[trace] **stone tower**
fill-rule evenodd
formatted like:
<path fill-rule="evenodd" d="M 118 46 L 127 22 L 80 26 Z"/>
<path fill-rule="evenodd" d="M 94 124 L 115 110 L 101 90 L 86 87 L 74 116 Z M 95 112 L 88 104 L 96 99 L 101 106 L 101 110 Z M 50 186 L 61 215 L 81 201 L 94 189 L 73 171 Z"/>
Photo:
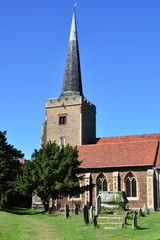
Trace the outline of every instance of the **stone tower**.
<path fill-rule="evenodd" d="M 65 145 L 69 143 L 71 146 L 87 144 L 89 140 L 96 137 L 96 108 L 93 104 L 86 100 L 83 94 L 82 87 L 81 75 L 79 53 L 77 33 L 76 22 L 75 9 L 74 11 L 72 21 L 67 59 L 64 77 L 63 84 L 62 92 L 59 98 L 53 101 L 50 100 L 46 101 L 46 119 L 42 127 L 42 136 L 40 142 L 41 146 L 46 144 L 49 140 L 53 142 L 54 141 L 60 145 Z"/>

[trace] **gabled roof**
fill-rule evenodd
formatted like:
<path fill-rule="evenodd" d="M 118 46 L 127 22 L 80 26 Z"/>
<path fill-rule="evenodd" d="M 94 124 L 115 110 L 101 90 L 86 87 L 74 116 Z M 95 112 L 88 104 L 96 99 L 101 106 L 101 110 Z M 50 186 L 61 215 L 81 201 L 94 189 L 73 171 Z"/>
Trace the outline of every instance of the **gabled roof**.
<path fill-rule="evenodd" d="M 115 143 L 114 142 L 112 137 L 112 143 L 108 143 L 106 142 L 102 144 L 98 144 L 84 145 L 78 146 L 79 156 L 79 160 L 82 161 L 81 168 L 101 168 L 116 167 L 139 166 L 154 166 L 157 155 L 158 147 L 159 149 L 159 144 L 158 140 L 139 141 L 125 142 L 116 142 L 119 139 L 115 139 Z"/>

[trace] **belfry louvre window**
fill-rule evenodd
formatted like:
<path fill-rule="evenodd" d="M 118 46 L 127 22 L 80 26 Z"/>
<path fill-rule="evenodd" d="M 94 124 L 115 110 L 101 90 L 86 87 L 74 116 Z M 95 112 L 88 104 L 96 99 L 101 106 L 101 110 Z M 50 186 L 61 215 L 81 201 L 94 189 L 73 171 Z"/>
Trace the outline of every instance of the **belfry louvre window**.
<path fill-rule="evenodd" d="M 101 173 L 98 178 L 97 181 L 97 190 L 98 194 L 104 192 L 102 191 L 107 191 L 107 181 L 105 176 Z"/>
<path fill-rule="evenodd" d="M 137 197 L 137 185 L 135 177 L 132 173 L 129 173 L 126 177 L 125 183 L 126 185 L 126 193 L 127 197 Z"/>
<path fill-rule="evenodd" d="M 65 125 L 67 122 L 67 114 L 63 115 L 58 115 L 59 119 L 59 125 Z"/>

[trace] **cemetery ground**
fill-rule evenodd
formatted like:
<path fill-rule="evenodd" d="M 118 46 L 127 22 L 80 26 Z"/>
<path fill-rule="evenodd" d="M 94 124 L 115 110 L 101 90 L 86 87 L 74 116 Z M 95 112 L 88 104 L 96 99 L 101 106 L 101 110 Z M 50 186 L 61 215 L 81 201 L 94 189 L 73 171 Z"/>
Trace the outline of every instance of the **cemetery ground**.
<path fill-rule="evenodd" d="M 83 221 L 82 212 L 78 215 L 70 214 L 69 218 L 65 219 L 64 214 L 58 215 L 47 215 L 41 211 L 35 210 L 26 210 L 12 210 L 0 211 L 0 240 L 31 240 L 48 240 L 52 239 L 57 240 L 71 240 L 80 240 L 87 239 L 91 240 L 102 239 L 100 240 L 109 239 L 137 239 L 149 239 L 156 240 L 160 239 L 160 212 L 151 212 L 142 217 L 143 216 L 137 216 L 137 221 L 138 227 L 134 231 L 132 228 L 132 218 L 130 214 L 127 220 L 127 224 L 121 229 L 119 225 L 116 229 L 102 229 L 105 228 L 101 224 L 96 227 L 94 227 L 91 219 L 88 225 L 84 225 Z"/>

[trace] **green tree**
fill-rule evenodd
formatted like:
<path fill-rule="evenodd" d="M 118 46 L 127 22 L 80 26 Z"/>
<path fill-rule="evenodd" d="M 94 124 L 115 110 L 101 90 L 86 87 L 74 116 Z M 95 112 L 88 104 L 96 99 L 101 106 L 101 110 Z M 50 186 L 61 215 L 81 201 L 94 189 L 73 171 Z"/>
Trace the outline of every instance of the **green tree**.
<path fill-rule="evenodd" d="M 32 156 L 32 162 L 26 164 L 23 169 L 23 175 L 18 177 L 17 182 L 23 194 L 28 194 L 35 190 L 37 195 L 41 198 L 43 204 L 46 212 L 49 210 L 49 201 L 51 198 L 55 200 L 61 196 L 65 196 L 69 194 L 72 195 L 86 190 L 86 188 L 81 188 L 78 186 L 78 179 L 77 175 L 79 171 L 80 162 L 78 160 L 78 152 L 77 147 L 72 147 L 68 145 L 64 147 L 64 146 L 60 147 L 54 142 L 49 142 L 44 146 L 39 151 L 35 150 Z"/>
<path fill-rule="evenodd" d="M 9 197 L 15 193 L 14 190 L 14 181 L 15 177 L 20 170 L 20 166 L 21 166 L 19 159 L 23 157 L 24 155 L 21 151 L 16 149 L 13 145 L 8 144 L 6 137 L 6 131 L 2 132 L 1 130 L 0 133 L 0 204 L 2 207 L 6 205 L 7 205 L 8 199 Z"/>

